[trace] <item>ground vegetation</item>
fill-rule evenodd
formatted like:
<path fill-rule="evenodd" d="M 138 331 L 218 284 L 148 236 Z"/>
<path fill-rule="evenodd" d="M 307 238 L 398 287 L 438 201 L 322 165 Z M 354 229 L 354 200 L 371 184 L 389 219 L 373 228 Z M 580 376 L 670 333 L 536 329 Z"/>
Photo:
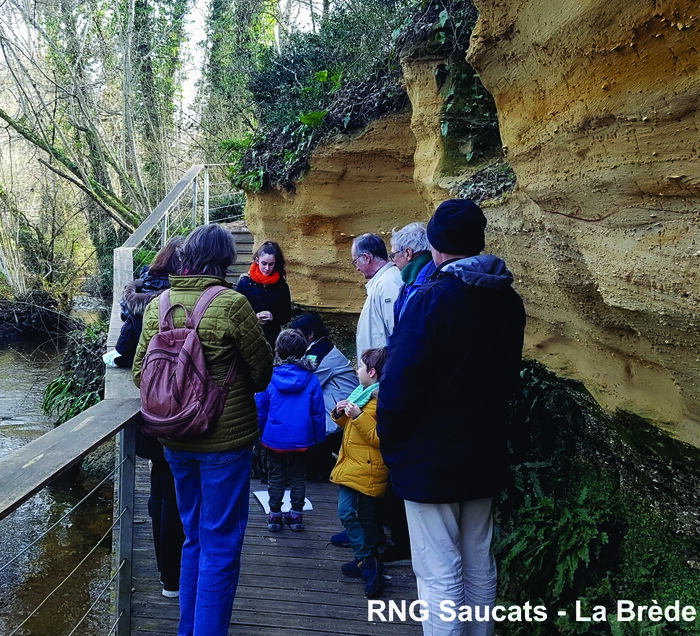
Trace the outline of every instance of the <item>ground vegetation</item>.
<path fill-rule="evenodd" d="M 499 147 L 495 105 L 476 74 L 464 61 L 477 13 L 471 0 L 448 0 L 389 2 L 378 0 L 354 0 L 332 4 L 312 31 L 289 31 L 283 40 L 267 45 L 260 39 L 247 43 L 248 63 L 239 80 L 249 100 L 246 127 L 220 144 L 225 157 L 235 165 L 231 175 L 234 183 L 251 190 L 272 186 L 290 190 L 309 168 L 309 157 L 319 143 L 339 135 L 351 135 L 388 113 L 402 111 L 410 106 L 403 79 L 401 60 L 412 57 L 431 57 L 451 60 L 436 72 L 436 80 L 445 94 L 445 110 L 442 127 L 442 134 L 457 146 L 463 146 L 465 137 L 471 142 L 463 154 L 468 161 L 488 147 Z"/>
<path fill-rule="evenodd" d="M 617 621 L 617 600 L 632 599 L 636 605 L 692 606 L 700 593 L 700 514 L 700 455 L 696 448 L 672 439 L 623 411 L 613 416 L 604 413 L 580 383 L 561 379 L 534 361 L 523 365 L 521 390 L 513 404 L 510 442 L 511 478 L 497 505 L 499 524 L 496 552 L 500 567 L 499 593 L 504 604 L 522 605 L 527 602 L 548 608 L 548 621 L 509 624 L 508 634 L 696 634 L 700 623 L 668 620 Z M 607 621 L 576 620 L 575 603 L 581 601 L 581 616 L 591 618 L 595 606 L 606 608 Z"/>

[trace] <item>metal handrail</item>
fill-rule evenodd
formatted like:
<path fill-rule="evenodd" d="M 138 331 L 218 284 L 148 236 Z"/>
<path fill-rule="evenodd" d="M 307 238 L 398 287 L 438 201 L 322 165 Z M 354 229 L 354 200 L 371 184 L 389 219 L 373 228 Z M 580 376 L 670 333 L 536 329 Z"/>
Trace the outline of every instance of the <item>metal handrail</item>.
<path fill-rule="evenodd" d="M 180 180 L 126 241 L 114 251 L 114 270 L 113 293 L 115 297 L 120 296 L 124 288 L 133 278 L 143 261 L 135 263 L 136 250 L 145 248 L 145 256 L 152 255 L 165 244 L 171 235 L 186 232 L 201 224 L 209 224 L 211 211 L 226 208 L 218 202 L 227 197 L 235 200 L 228 205 L 235 206 L 241 204 L 234 199 L 239 198 L 244 201 L 244 193 L 239 190 L 228 189 L 223 194 L 211 192 L 212 188 L 227 185 L 228 181 L 218 181 L 214 184 L 210 184 L 210 171 L 214 168 L 226 168 L 230 164 L 198 164 L 191 167 Z M 218 201 L 213 209 L 210 204 L 213 199 Z"/>

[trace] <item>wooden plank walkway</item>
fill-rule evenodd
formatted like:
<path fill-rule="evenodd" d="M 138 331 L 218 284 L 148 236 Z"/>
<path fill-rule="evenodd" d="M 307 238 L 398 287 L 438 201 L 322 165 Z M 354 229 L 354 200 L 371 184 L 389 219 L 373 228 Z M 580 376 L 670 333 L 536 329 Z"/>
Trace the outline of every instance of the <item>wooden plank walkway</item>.
<path fill-rule="evenodd" d="M 267 532 L 265 512 L 251 492 L 267 488 L 253 479 L 250 498 L 251 511 L 243 551 L 241 575 L 229 634 L 238 636 L 269 635 L 401 635 L 422 634 L 420 624 L 412 622 L 367 622 L 367 601 L 362 580 L 343 576 L 339 566 L 352 558 L 350 548 L 338 548 L 328 542 L 330 535 L 342 529 L 337 516 L 337 487 L 332 484 L 308 483 L 307 496 L 315 509 L 304 515 L 305 532 L 293 533 L 286 528 L 278 534 Z M 135 511 L 134 556 L 131 633 L 135 635 L 162 636 L 177 634 L 178 601 L 162 597 L 155 561 L 147 504 L 149 485 L 147 462 L 139 459 L 137 470 L 137 498 Z M 410 566 L 394 566 L 388 569 L 383 600 L 410 601 L 416 598 L 415 578 Z"/>

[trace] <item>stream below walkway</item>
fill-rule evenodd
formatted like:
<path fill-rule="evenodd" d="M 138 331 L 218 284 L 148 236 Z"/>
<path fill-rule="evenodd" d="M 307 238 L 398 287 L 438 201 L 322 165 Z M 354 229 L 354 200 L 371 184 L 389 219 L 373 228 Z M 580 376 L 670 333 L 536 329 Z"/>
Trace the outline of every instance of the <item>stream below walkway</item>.
<path fill-rule="evenodd" d="M 84 497 L 100 480 L 92 478 L 84 479 L 74 475 L 65 477 L 48 486 L 0 523 L 0 635 L 64 636 L 69 634 L 96 600 L 109 579 L 111 562 L 111 534 L 107 532 L 111 524 L 113 488 L 110 480 L 51 532 L 13 562 L 8 563 Z M 52 429 L 52 422 L 42 413 L 41 405 L 44 388 L 60 371 L 61 353 L 52 343 L 26 342 L 0 345 L 0 459 Z M 111 624 L 109 591 L 74 633 L 84 636 L 101 636 L 108 633 Z M 94 553 L 66 583 L 61 582 L 99 542 Z M 53 590 L 57 590 L 24 626 L 14 631 Z M 108 538 L 99 543 L 105 532 Z"/>

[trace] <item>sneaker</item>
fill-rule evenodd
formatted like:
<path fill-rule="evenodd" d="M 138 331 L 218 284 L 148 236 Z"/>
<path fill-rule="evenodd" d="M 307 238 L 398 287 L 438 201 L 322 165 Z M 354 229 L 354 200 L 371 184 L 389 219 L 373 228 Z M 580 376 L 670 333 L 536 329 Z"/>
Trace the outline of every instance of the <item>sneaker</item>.
<path fill-rule="evenodd" d="M 365 582 L 365 595 L 369 598 L 373 598 L 379 595 L 383 590 L 383 579 L 382 575 L 383 569 L 381 562 L 376 557 L 370 556 L 363 560 L 361 564 L 362 572 L 362 576 Z"/>
<path fill-rule="evenodd" d="M 400 549 L 393 545 L 385 549 L 379 556 L 379 560 L 383 563 L 391 563 L 395 565 L 411 565 L 411 554 L 409 550 Z"/>
<path fill-rule="evenodd" d="M 162 591 L 162 595 L 167 598 L 179 598 L 179 591 L 177 590 L 173 591 L 169 590 L 166 590 L 165 587 Z"/>
<path fill-rule="evenodd" d="M 283 516 L 281 512 L 270 512 L 267 518 L 267 527 L 270 532 L 280 532 L 283 528 Z"/>
<path fill-rule="evenodd" d="M 348 576 L 353 577 L 362 577 L 361 561 L 356 558 L 353 561 L 345 563 L 341 565 L 341 569 L 342 573 Z"/>
<path fill-rule="evenodd" d="M 300 532 L 304 530 L 303 519 L 302 513 L 294 511 L 291 511 L 284 514 L 284 521 L 290 528 L 294 532 Z"/>
<path fill-rule="evenodd" d="M 336 534 L 335 534 L 330 537 L 330 542 L 334 545 L 338 547 L 350 547 L 351 543 L 347 534 L 346 531 L 342 531 Z"/>

